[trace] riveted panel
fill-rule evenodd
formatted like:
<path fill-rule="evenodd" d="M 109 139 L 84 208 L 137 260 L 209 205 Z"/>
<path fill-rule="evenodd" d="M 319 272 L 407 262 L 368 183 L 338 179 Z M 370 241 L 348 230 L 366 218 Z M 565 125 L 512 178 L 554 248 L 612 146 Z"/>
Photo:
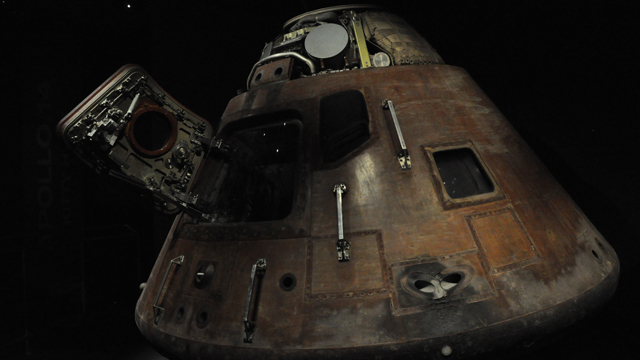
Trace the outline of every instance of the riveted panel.
<path fill-rule="evenodd" d="M 497 273 L 522 267 L 542 261 L 536 248 L 523 225 L 511 207 L 501 209 L 466 215 L 466 220 L 478 247 L 483 252 L 492 273 Z"/>
<path fill-rule="evenodd" d="M 476 249 L 448 255 L 435 257 L 423 257 L 396 262 L 390 265 L 390 272 L 393 279 L 392 304 L 391 304 L 394 315 L 405 315 L 423 311 L 436 310 L 453 302 L 472 303 L 482 301 L 496 296 L 495 286 L 491 278 L 486 276 L 488 271 L 486 265 Z M 417 289 L 415 284 L 426 279 L 440 280 L 444 281 L 450 274 L 460 274 L 459 281 L 456 285 L 448 289 L 442 298 L 435 299 L 431 294 L 421 292 Z"/>
<path fill-rule="evenodd" d="M 305 287 L 305 300 L 311 300 L 358 297 L 384 294 L 388 293 L 384 248 L 380 231 L 368 231 L 364 232 L 346 234 L 345 238 L 351 243 L 351 259 L 347 262 L 338 262 L 337 257 L 336 243 L 337 235 L 324 236 L 311 238 L 308 242 L 307 253 L 307 275 Z"/>

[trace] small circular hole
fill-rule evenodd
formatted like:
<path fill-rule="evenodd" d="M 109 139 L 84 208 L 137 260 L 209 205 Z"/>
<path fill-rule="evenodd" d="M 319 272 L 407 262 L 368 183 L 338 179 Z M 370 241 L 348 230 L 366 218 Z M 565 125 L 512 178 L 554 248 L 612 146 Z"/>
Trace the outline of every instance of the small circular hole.
<path fill-rule="evenodd" d="M 196 316 L 196 323 L 197 327 L 202 328 L 206 327 L 210 321 L 210 316 L 209 311 L 206 307 L 201 309 L 200 309 Z"/>
<path fill-rule="evenodd" d="M 255 76 L 255 80 L 253 81 L 258 82 L 261 80 L 262 74 L 263 73 L 259 73 Z"/>
<path fill-rule="evenodd" d="M 181 321 L 184 318 L 185 310 L 184 306 L 180 306 L 177 311 L 176 314 L 176 319 L 177 321 Z"/>
<path fill-rule="evenodd" d="M 294 288 L 295 288 L 297 281 L 295 275 L 291 274 L 292 273 L 288 273 L 284 275 L 281 278 L 279 283 L 281 288 L 286 291 L 290 291 Z"/>
<path fill-rule="evenodd" d="M 277 76 L 281 75 L 283 71 L 283 68 L 282 67 L 278 67 L 274 72 L 274 75 Z"/>
<path fill-rule="evenodd" d="M 598 259 L 600 258 L 598 254 L 595 250 L 592 250 L 592 253 L 595 258 Z"/>

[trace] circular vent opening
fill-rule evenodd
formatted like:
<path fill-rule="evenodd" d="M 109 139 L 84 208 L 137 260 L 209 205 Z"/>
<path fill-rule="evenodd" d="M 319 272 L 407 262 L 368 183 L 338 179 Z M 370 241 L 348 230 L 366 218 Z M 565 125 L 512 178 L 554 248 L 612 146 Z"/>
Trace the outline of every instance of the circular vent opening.
<path fill-rule="evenodd" d="M 435 286 L 429 282 L 425 280 L 418 280 L 414 282 L 414 286 L 420 291 L 426 293 L 433 293 L 435 290 Z"/>
<path fill-rule="evenodd" d="M 444 277 L 441 281 L 441 286 L 442 286 L 444 290 L 448 290 L 454 287 L 459 283 L 460 283 L 462 279 L 462 275 L 458 273 L 453 273 Z"/>
<path fill-rule="evenodd" d="M 198 328 L 203 328 L 207 326 L 210 321 L 210 317 L 209 310 L 206 308 L 201 308 L 196 316 L 196 324 Z"/>

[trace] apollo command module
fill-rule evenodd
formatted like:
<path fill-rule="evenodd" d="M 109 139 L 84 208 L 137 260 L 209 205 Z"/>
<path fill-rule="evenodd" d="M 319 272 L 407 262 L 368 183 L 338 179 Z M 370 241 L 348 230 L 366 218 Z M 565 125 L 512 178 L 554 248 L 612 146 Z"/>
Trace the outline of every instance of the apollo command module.
<path fill-rule="evenodd" d="M 338 359 L 415 357 L 462 358 L 495 350 L 525 346 L 583 317 L 611 297 L 618 283 L 619 263 L 615 252 L 483 92 L 463 69 L 446 64 L 431 46 L 401 18 L 377 6 L 347 5 L 317 10 L 294 17 L 283 25 L 282 32 L 266 45 L 248 76 L 246 91 L 231 99 L 216 128 L 172 98 L 138 65 L 123 66 L 61 121 L 57 131 L 80 158 L 99 173 L 110 173 L 152 194 L 165 212 L 179 212 L 137 304 L 134 317 L 141 332 L 165 357 L 191 359 Z"/>

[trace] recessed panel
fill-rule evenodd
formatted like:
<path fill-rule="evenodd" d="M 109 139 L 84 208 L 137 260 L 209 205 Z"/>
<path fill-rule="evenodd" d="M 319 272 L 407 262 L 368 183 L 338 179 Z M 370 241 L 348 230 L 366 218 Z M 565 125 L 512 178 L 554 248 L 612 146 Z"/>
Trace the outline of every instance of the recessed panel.
<path fill-rule="evenodd" d="M 308 243 L 307 275 L 305 296 L 306 300 L 367 296 L 387 293 L 384 273 L 384 254 L 380 232 L 367 232 L 354 234 L 346 234 L 345 239 L 351 243 L 351 257 L 348 262 L 338 262 L 336 248 L 337 236 L 317 238 L 312 238 Z"/>
<path fill-rule="evenodd" d="M 490 169 L 482 158 L 472 141 L 455 142 L 421 146 L 424 155 L 431 174 L 432 183 L 444 210 L 449 210 L 478 205 L 505 199 L 505 195 L 497 182 Z"/>
<path fill-rule="evenodd" d="M 223 301 L 227 293 L 233 269 L 233 258 L 237 250 L 238 244 L 235 242 L 224 241 L 226 242 L 214 242 L 203 244 L 195 254 L 191 256 L 188 264 L 185 264 L 184 272 L 184 276 L 181 280 L 189 284 L 184 286 L 182 290 L 183 294 L 195 298 L 202 298 L 219 302 Z"/>
<path fill-rule="evenodd" d="M 495 296 L 495 288 L 491 279 L 486 277 L 487 273 L 479 257 L 478 251 L 476 249 L 437 257 L 410 259 L 394 263 L 390 267 L 393 279 L 392 308 L 395 315 L 404 315 L 437 309 L 442 305 L 454 301 L 462 301 L 466 303 L 478 302 Z M 435 290 L 434 285 L 441 288 Z"/>
<path fill-rule="evenodd" d="M 515 214 L 511 207 L 493 211 L 468 215 L 466 217 L 468 223 L 473 235 L 474 239 L 483 252 L 493 273 L 510 270 L 516 268 L 522 267 L 538 261 L 540 257 L 534 245 L 524 227 Z"/>

